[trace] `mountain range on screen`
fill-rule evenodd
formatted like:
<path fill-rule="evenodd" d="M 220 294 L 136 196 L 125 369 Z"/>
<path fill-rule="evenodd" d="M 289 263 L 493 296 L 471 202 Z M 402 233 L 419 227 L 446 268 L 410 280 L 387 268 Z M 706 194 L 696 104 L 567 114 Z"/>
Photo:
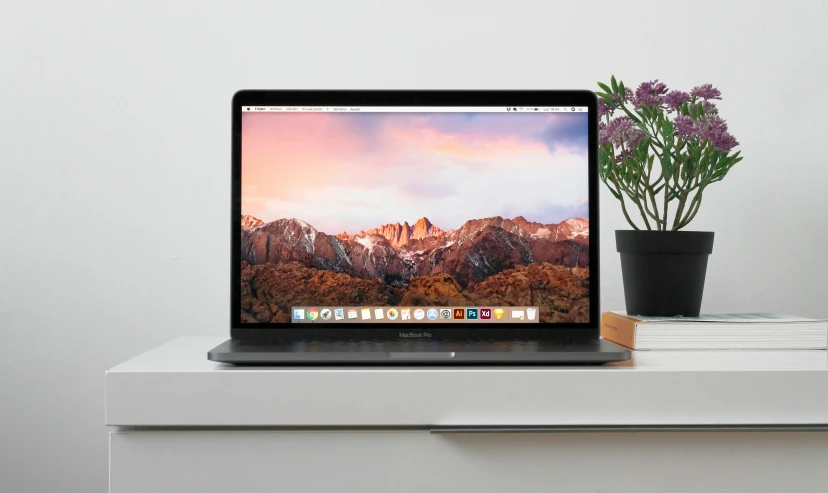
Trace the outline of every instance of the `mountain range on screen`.
<path fill-rule="evenodd" d="M 589 240 L 589 220 L 576 218 L 550 224 L 529 221 L 520 216 L 512 219 L 497 217 L 470 220 L 447 232 L 423 216 L 412 225 L 407 222 L 382 225 L 365 231 L 330 234 L 320 231 L 301 219 L 285 218 L 266 223 L 252 216 L 242 216 L 241 221 L 241 256 L 243 275 L 243 317 L 253 321 L 284 320 L 288 306 L 323 304 L 319 297 L 323 292 L 328 304 L 354 304 L 439 306 L 489 304 L 540 305 L 542 321 L 578 321 L 588 316 Z"/>

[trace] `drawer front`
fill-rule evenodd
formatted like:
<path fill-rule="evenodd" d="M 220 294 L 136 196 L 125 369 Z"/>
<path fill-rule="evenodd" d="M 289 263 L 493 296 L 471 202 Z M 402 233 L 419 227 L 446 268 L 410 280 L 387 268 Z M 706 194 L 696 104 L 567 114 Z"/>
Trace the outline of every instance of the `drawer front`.
<path fill-rule="evenodd" d="M 822 491 L 828 482 L 828 432 L 606 432 L 584 433 L 434 434 L 423 431 L 135 431 L 110 434 L 110 492 L 115 493 L 176 493 L 335 492 L 340 493 L 437 492 L 502 493 L 508 491 L 671 493 L 726 491 L 774 492 L 785 491 Z"/>
<path fill-rule="evenodd" d="M 107 373 L 106 424 L 116 426 L 217 426 L 230 428 L 241 426 L 335 426 L 339 427 L 486 426 L 788 425 L 828 425 L 828 393 L 813 390 L 828 387 L 828 371 L 665 371 L 607 367 L 559 368 L 424 368 L 416 369 L 314 368 L 281 370 L 231 367 L 209 372 L 163 371 Z M 813 351 L 814 357 L 826 364 L 825 351 Z"/>

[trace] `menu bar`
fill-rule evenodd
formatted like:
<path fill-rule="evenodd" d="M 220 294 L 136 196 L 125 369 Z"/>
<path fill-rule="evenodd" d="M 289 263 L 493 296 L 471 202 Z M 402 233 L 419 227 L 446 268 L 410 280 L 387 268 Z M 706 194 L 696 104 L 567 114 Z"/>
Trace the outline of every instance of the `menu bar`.
<path fill-rule="evenodd" d="M 559 106 L 555 107 L 543 106 L 509 106 L 458 107 L 390 106 L 243 106 L 242 112 L 257 112 L 324 113 L 328 112 L 335 113 L 352 113 L 357 112 L 380 113 L 398 113 L 403 112 L 418 113 L 451 112 L 462 113 L 505 113 L 509 112 L 522 113 L 562 112 L 567 113 L 587 111 L 587 107 L 579 106 Z"/>
<path fill-rule="evenodd" d="M 292 307 L 291 323 L 396 323 L 539 323 L 539 310 L 537 306 L 461 307 L 368 307 L 362 306 L 340 307 Z"/>

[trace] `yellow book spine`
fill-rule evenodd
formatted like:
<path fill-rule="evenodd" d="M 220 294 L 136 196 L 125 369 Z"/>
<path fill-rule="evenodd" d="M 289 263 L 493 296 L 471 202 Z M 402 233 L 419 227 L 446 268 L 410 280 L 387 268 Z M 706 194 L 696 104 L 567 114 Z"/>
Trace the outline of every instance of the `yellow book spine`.
<path fill-rule="evenodd" d="M 603 338 L 635 350 L 635 335 L 636 327 L 639 322 L 639 320 L 611 312 L 604 312 L 602 316 L 600 333 Z"/>

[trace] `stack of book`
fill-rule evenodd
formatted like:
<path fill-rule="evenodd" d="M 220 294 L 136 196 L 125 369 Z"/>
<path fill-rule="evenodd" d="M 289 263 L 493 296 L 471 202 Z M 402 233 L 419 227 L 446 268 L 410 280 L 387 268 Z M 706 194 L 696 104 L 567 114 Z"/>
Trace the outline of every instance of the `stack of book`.
<path fill-rule="evenodd" d="M 730 349 L 755 350 L 792 350 L 796 349 L 825 350 L 828 345 L 828 321 L 791 316 L 757 313 L 706 315 L 694 318 L 629 316 L 622 312 L 607 312 L 602 315 L 601 328 L 601 337 L 636 350 L 683 350 L 688 349 L 707 350 Z"/>

